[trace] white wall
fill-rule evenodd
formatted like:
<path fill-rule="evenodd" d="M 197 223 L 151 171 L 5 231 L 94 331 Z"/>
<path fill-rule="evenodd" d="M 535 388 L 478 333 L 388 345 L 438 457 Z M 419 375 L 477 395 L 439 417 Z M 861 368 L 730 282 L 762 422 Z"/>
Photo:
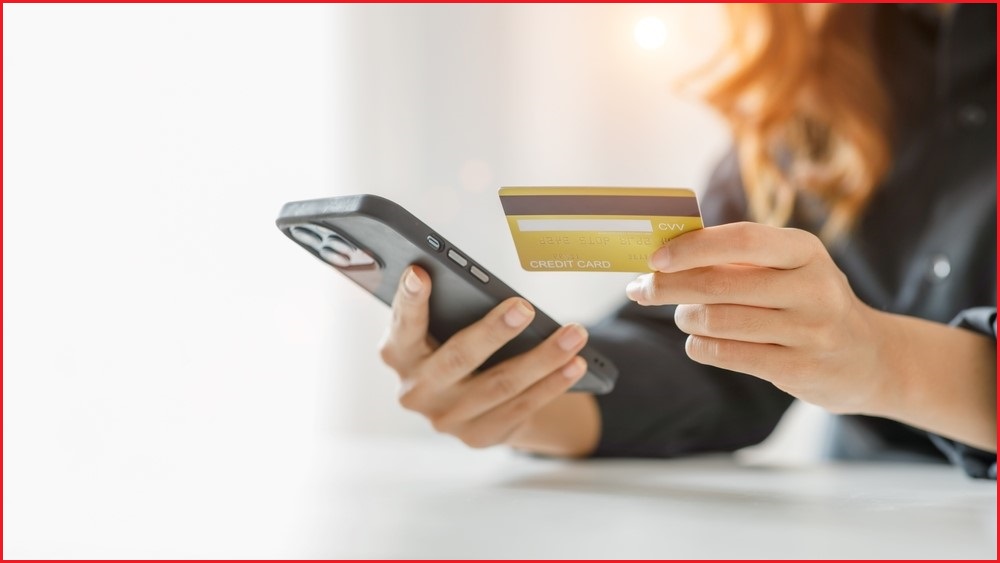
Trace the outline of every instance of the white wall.
<path fill-rule="evenodd" d="M 668 79 L 707 54 L 706 46 L 716 39 L 715 8 L 691 6 L 620 6 L 4 5 L 4 557 L 268 557 L 294 537 L 298 477 L 309 470 L 316 442 L 333 432 L 429 435 L 424 423 L 395 405 L 393 375 L 377 362 L 376 343 L 388 316 L 383 306 L 285 240 L 272 224 L 283 201 L 367 191 L 398 199 L 558 319 L 591 321 L 621 300 L 626 276 L 524 274 L 519 270 L 494 191 L 502 184 L 674 185 L 698 187 L 726 142 L 723 127 L 706 109 L 668 93 Z M 631 40 L 632 26 L 641 15 L 662 16 L 672 32 L 664 49 L 644 52 Z"/>
<path fill-rule="evenodd" d="M 330 281 L 280 235 L 272 222 L 284 200 L 329 191 L 338 152 L 331 122 L 339 91 L 335 86 L 338 9 L 320 6 L 92 5 L 4 5 L 4 178 L 4 557 L 193 556 L 207 541 L 246 545 L 245 557 L 267 552 L 270 535 L 242 538 L 257 518 L 280 537 L 279 517 L 254 515 L 257 502 L 279 508 L 288 502 L 284 491 L 260 483 L 286 483 L 310 452 L 301 444 L 317 432 L 326 403 L 317 392 L 333 365 L 328 354 L 333 329 Z"/>

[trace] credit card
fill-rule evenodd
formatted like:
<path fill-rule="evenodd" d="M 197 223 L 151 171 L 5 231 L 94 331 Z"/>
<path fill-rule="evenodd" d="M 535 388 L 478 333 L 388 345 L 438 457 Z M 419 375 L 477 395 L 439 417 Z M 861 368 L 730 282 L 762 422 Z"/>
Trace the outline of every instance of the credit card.
<path fill-rule="evenodd" d="M 570 271 L 649 272 L 648 257 L 667 241 L 686 232 L 702 228 L 703 224 L 696 196 L 693 190 L 682 188 L 551 187 L 503 187 L 498 192 L 522 267 L 529 271 Z"/>

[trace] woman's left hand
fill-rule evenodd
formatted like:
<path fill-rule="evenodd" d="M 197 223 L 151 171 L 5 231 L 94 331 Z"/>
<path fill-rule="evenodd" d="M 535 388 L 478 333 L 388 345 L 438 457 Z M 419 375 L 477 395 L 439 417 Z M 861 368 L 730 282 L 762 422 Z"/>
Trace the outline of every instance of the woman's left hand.
<path fill-rule="evenodd" d="M 756 376 L 801 399 L 840 413 L 874 413 L 884 410 L 880 403 L 887 398 L 882 355 L 883 330 L 879 330 L 880 315 L 857 299 L 843 273 L 837 267 L 819 239 L 806 231 L 744 222 L 701 229 L 673 239 L 653 254 L 649 263 L 657 272 L 641 276 L 627 286 L 627 296 L 642 305 L 678 304 L 674 318 L 678 327 L 689 335 L 685 350 L 693 361 Z"/>

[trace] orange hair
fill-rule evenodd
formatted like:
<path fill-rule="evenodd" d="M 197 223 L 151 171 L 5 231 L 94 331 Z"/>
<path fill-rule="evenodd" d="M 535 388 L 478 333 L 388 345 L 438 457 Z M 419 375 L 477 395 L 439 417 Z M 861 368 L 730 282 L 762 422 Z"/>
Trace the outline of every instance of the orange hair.
<path fill-rule="evenodd" d="M 879 74 L 874 55 L 873 7 L 869 5 L 766 4 L 729 4 L 728 11 L 732 28 L 729 44 L 711 66 L 730 71 L 710 87 L 704 98 L 727 118 L 734 132 L 751 218 L 764 223 L 784 226 L 789 220 L 799 191 L 813 194 L 826 204 L 829 214 L 820 234 L 829 241 L 846 232 L 864 209 L 891 164 L 889 96 Z"/>

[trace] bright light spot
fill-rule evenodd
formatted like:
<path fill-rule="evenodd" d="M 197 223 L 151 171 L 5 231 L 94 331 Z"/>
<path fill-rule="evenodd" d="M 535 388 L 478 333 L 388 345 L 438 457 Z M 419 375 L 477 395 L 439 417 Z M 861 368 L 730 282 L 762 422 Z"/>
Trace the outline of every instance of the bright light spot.
<path fill-rule="evenodd" d="M 643 48 L 649 50 L 657 49 L 665 43 L 667 34 L 666 26 L 660 18 L 652 17 L 644 17 L 637 22 L 634 29 L 634 37 L 638 45 Z"/>

